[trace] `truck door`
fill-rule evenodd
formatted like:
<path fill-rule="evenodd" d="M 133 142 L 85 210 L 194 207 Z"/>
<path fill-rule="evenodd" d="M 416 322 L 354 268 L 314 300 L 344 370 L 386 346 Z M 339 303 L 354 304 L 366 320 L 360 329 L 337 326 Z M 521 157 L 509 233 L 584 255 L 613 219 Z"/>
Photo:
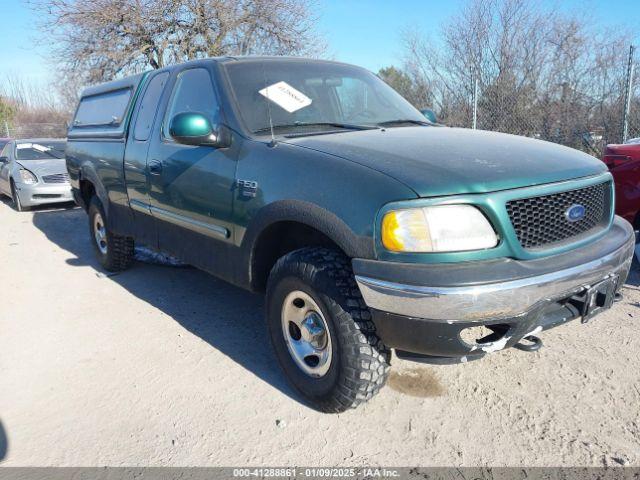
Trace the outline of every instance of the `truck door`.
<path fill-rule="evenodd" d="M 124 169 L 129 203 L 134 212 L 136 239 L 153 247 L 158 248 L 157 228 L 156 221 L 151 215 L 149 195 L 150 185 L 147 164 L 147 156 L 152 132 L 161 98 L 169 77 L 169 71 L 160 71 L 147 80 L 146 85 L 134 116 L 125 152 L 124 163 Z"/>
<path fill-rule="evenodd" d="M 191 264 L 207 269 L 213 268 L 220 258 L 225 259 L 225 249 L 231 245 L 233 234 L 232 211 L 232 198 L 235 179 L 237 148 L 216 148 L 209 146 L 191 146 L 179 144 L 172 139 L 169 130 L 170 121 L 177 113 L 196 112 L 206 115 L 212 124 L 220 124 L 220 107 L 210 71 L 204 66 L 188 66 L 174 73 L 175 77 L 168 102 L 164 102 L 164 112 L 161 123 L 154 128 L 154 139 L 148 153 L 148 163 L 151 211 L 157 222 L 160 248 Z"/>

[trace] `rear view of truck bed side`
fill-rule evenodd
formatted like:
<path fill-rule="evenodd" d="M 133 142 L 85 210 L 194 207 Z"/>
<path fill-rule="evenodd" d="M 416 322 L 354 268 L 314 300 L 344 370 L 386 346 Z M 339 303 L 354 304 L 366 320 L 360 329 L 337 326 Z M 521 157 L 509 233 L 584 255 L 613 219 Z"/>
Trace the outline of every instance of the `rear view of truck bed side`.
<path fill-rule="evenodd" d="M 92 197 L 96 195 L 101 201 L 114 231 L 127 234 L 133 222 L 128 202 L 123 162 L 125 153 L 127 134 L 133 108 L 146 76 L 143 74 L 89 88 L 84 91 L 68 133 L 69 142 L 66 151 L 67 167 L 76 202 L 86 209 Z"/>

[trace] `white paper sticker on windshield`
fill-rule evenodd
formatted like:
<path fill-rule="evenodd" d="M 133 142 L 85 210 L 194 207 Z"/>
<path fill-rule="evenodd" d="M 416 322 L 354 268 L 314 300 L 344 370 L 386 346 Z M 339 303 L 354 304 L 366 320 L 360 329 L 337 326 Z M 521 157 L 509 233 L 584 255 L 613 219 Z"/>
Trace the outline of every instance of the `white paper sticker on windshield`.
<path fill-rule="evenodd" d="M 33 149 L 37 151 L 43 152 L 47 152 L 51 150 L 51 148 L 49 147 L 38 144 L 28 143 L 22 143 L 16 145 L 17 150 L 18 149 Z"/>
<path fill-rule="evenodd" d="M 312 100 L 301 92 L 283 81 L 281 81 L 259 91 L 259 93 L 267 98 L 288 112 L 292 113 L 311 104 Z"/>

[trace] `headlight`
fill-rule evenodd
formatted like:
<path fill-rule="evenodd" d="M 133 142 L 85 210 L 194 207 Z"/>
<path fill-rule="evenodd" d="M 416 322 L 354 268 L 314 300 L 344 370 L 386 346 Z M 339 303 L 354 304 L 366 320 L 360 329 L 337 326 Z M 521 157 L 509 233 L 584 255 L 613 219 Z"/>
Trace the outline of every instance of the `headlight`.
<path fill-rule="evenodd" d="M 383 246 L 389 250 L 397 252 L 447 252 L 477 250 L 495 247 L 498 242 L 498 238 L 491 225 L 478 208 L 470 205 L 442 205 L 391 211 L 385 215 L 382 222 L 381 235 Z"/>
<path fill-rule="evenodd" d="M 37 178 L 33 173 L 28 170 L 24 169 L 21 169 L 20 172 L 22 183 L 27 184 L 34 184 L 38 182 Z"/>

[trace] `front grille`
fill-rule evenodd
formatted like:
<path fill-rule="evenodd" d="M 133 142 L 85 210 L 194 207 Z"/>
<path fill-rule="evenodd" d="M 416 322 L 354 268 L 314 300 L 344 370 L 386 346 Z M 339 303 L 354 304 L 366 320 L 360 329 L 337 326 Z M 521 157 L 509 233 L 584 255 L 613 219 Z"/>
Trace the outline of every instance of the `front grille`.
<path fill-rule="evenodd" d="M 42 177 L 45 184 L 46 183 L 68 183 L 69 181 L 69 177 L 67 173 L 59 173 L 61 174 L 57 174 L 47 175 Z"/>
<path fill-rule="evenodd" d="M 611 206 L 611 182 L 605 182 L 584 188 L 553 194 L 510 201 L 506 204 L 507 211 L 519 241 L 524 249 L 540 249 L 577 239 L 577 237 L 595 233 L 608 225 Z M 570 222 L 567 217 L 567 212 L 573 205 L 582 205 L 585 209 L 584 216 L 581 220 Z"/>

